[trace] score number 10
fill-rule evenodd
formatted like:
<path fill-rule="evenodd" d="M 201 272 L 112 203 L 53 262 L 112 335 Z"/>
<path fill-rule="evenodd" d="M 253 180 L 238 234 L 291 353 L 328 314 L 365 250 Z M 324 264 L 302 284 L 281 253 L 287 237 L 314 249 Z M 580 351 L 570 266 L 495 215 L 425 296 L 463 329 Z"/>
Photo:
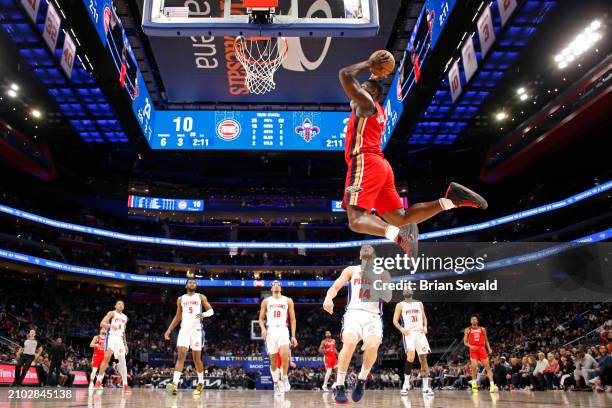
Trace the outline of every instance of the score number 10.
<path fill-rule="evenodd" d="M 195 138 L 196 134 L 193 130 L 193 117 L 177 117 L 172 120 L 175 125 L 175 129 L 177 136 L 177 147 L 183 147 L 184 143 L 183 133 L 190 133 L 190 136 L 194 137 L 192 143 L 194 147 L 203 147 L 209 145 L 209 140 L 206 138 Z M 161 145 L 164 146 L 166 145 L 166 139 L 161 139 Z"/>

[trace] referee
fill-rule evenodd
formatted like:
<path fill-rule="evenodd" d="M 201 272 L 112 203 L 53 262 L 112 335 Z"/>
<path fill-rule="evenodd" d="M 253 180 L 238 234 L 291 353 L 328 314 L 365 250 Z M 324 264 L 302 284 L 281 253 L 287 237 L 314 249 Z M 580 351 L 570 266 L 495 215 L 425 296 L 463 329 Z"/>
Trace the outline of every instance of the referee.
<path fill-rule="evenodd" d="M 38 343 L 35 339 L 36 331 L 33 329 L 28 332 L 27 338 L 24 342 L 24 346 L 19 348 L 17 352 L 17 363 L 15 367 L 15 372 L 13 386 L 20 386 L 24 379 L 32 363 L 40 354 L 42 350 L 42 346 L 38 347 Z"/>

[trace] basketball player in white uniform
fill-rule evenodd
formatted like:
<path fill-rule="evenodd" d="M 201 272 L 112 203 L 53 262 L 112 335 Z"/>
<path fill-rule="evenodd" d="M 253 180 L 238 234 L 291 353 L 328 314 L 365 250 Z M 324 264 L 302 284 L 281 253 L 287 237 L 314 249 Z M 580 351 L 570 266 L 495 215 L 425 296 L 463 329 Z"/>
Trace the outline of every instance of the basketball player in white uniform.
<path fill-rule="evenodd" d="M 407 395 L 410 388 L 410 378 L 416 351 L 418 355 L 421 368 L 422 383 L 423 381 L 422 391 L 424 395 L 434 395 L 430 385 L 429 369 L 427 359 L 427 355 L 431 352 L 429 344 L 426 337 L 427 331 L 427 320 L 422 302 L 413 299 L 413 292 L 410 288 L 403 291 L 404 301 L 400 302 L 396 305 L 393 320 L 393 324 L 401 333 L 403 337 L 403 342 L 406 354 L 405 375 L 404 383 L 400 393 L 403 395 Z"/>
<path fill-rule="evenodd" d="M 125 334 L 125 330 L 128 318 L 123 312 L 124 308 L 124 301 L 118 300 L 115 305 L 115 309 L 108 312 L 100 323 L 100 327 L 107 329 L 106 342 L 106 348 L 103 361 L 98 372 L 95 389 L 102 389 L 102 383 L 107 367 L 113 354 L 119 362 L 117 366 L 122 378 L 123 390 L 129 392 L 126 358 L 128 350 Z"/>
<path fill-rule="evenodd" d="M 281 294 L 281 285 L 279 281 L 273 281 L 271 287 L 272 295 L 264 299 L 261 305 L 259 317 L 259 323 L 262 335 L 266 343 L 266 348 L 270 358 L 270 369 L 272 378 L 274 382 L 274 390 L 276 395 L 281 395 L 290 390 L 290 386 L 287 374 L 290 362 L 290 346 L 297 347 L 298 343 L 296 337 L 296 320 L 295 316 L 294 303 L 292 299 Z M 281 359 L 281 366 L 282 374 L 279 376 L 278 363 L 279 354 Z M 291 338 L 287 325 L 288 321 L 291 329 Z"/>
<path fill-rule="evenodd" d="M 202 294 L 195 292 L 197 284 L 196 279 L 187 279 L 186 286 L 186 294 L 177 298 L 177 312 L 170 325 L 164 334 L 164 338 L 168 341 L 170 340 L 170 335 L 179 322 L 181 323 L 177 341 L 177 349 L 178 355 L 173 376 L 173 381 L 166 385 L 166 390 L 173 394 L 177 394 L 178 386 L 183 369 L 187 352 L 191 349 L 195 367 L 197 372 L 198 382 L 194 391 L 194 396 L 200 396 L 203 388 L 203 365 L 201 356 L 201 352 L 203 343 L 203 336 L 201 320 L 204 318 L 213 316 L 214 312 L 206 297 Z"/>
<path fill-rule="evenodd" d="M 383 331 L 382 318 L 382 302 L 390 300 L 390 292 L 386 295 L 373 294 L 371 283 L 364 280 L 365 271 L 371 271 L 375 255 L 374 248 L 369 245 L 363 245 L 360 251 L 360 259 L 363 263 L 359 266 L 350 266 L 344 269 L 341 275 L 328 290 L 323 306 L 328 313 L 333 314 L 333 300 L 344 286 L 350 282 L 346 311 L 343 320 L 342 338 L 343 346 L 339 354 L 338 368 L 335 392 L 335 399 L 337 403 L 347 403 L 345 384 L 346 374 L 356 347 L 359 342 L 363 341 L 363 358 L 361 370 L 358 376 L 358 380 L 352 393 L 353 402 L 359 401 L 363 396 L 366 381 L 370 371 L 376 360 L 379 346 L 382 340 Z"/>

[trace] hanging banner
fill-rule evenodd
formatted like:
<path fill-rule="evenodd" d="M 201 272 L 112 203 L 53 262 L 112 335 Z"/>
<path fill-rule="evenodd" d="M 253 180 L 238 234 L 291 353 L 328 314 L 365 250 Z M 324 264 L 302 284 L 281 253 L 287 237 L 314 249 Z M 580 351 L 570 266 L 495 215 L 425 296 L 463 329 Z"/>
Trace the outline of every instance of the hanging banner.
<path fill-rule="evenodd" d="M 25 9 L 27 13 L 30 17 L 32 21 L 36 23 L 36 19 L 38 12 L 40 4 L 40 0 L 21 0 L 21 4 Z"/>
<path fill-rule="evenodd" d="M 70 35 L 66 33 L 64 41 L 63 49 L 60 63 L 62 68 L 70 79 L 71 75 L 75 58 L 76 50 L 76 46 Z"/>
<path fill-rule="evenodd" d="M 476 57 L 473 41 L 473 37 L 471 34 L 467 39 L 461 50 L 463 67 L 466 79 L 466 83 L 470 81 L 471 77 L 473 76 L 476 71 L 478 67 L 478 63 Z"/>
<path fill-rule="evenodd" d="M 61 20 L 58 14 L 53 5 L 49 2 L 44 28 L 43 34 L 43 38 L 53 53 L 56 47 L 60 28 Z"/>
<path fill-rule="evenodd" d="M 495 41 L 495 36 L 494 32 L 492 19 L 491 14 L 490 7 L 486 7 L 483 13 L 478 20 L 477 26 L 479 35 L 479 39 L 482 53 L 482 57 L 484 58 L 488 52 Z"/>
<path fill-rule="evenodd" d="M 517 8 L 517 4 L 516 0 L 497 0 L 497 3 L 500 14 L 502 24 L 502 28 L 504 26 L 511 16 L 516 9 Z"/>
<path fill-rule="evenodd" d="M 449 71 L 448 77 L 450 86 L 452 101 L 454 103 L 460 95 L 462 91 L 459 68 L 458 67 L 458 61 L 455 61 L 451 67 Z"/>

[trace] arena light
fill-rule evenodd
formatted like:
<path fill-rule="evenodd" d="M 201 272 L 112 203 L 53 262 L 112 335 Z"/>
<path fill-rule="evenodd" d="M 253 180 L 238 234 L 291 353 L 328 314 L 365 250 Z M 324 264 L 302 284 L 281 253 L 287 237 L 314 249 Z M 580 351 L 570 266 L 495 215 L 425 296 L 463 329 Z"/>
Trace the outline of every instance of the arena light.
<path fill-rule="evenodd" d="M 38 109 L 34 109 L 31 111 L 31 115 L 35 118 L 37 118 L 37 119 L 42 117 L 42 113 Z"/>
<path fill-rule="evenodd" d="M 508 116 L 506 112 L 500 111 L 495 114 L 495 118 L 497 121 L 501 121 L 505 120 Z"/>
<path fill-rule="evenodd" d="M 592 47 L 599 40 L 604 37 L 599 31 L 601 27 L 601 22 L 598 20 L 594 20 L 565 47 L 562 51 L 555 55 L 554 60 L 556 62 L 559 69 L 564 69 L 579 56 L 583 54 Z"/>
<path fill-rule="evenodd" d="M 10 89 L 16 92 L 19 90 L 19 85 L 15 84 L 17 83 L 13 83 L 10 85 Z"/>
<path fill-rule="evenodd" d="M 9 89 L 6 93 L 9 97 L 14 98 L 17 96 L 17 92 L 15 90 L 11 89 Z"/>
<path fill-rule="evenodd" d="M 520 100 L 523 101 L 527 100 L 530 97 L 525 93 L 524 93 L 520 95 Z"/>
<path fill-rule="evenodd" d="M 517 89 L 517 94 L 519 95 L 523 95 L 526 91 L 524 87 L 521 87 Z"/>

